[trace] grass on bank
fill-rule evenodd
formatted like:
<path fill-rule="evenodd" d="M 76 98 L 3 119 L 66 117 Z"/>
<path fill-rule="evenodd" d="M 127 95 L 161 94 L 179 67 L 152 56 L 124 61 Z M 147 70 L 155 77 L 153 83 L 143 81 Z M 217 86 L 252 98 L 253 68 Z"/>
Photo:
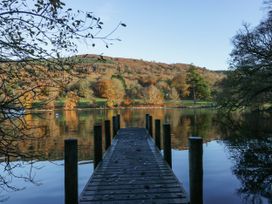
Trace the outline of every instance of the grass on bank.
<path fill-rule="evenodd" d="M 195 104 L 193 100 L 168 100 L 164 102 L 164 106 L 167 107 L 184 107 L 182 108 L 191 107 L 211 107 L 215 106 L 215 103 L 210 101 L 196 101 L 196 103 Z M 107 99 L 101 98 L 96 98 L 90 99 L 80 98 L 77 104 L 77 108 L 102 108 L 107 107 Z M 33 110 L 34 109 L 44 109 L 42 108 L 46 106 L 45 102 L 39 101 L 35 101 L 32 105 Z M 63 108 L 65 103 L 65 98 L 60 98 L 54 102 L 55 108 Z M 134 99 L 131 106 L 147 106 L 142 99 Z M 150 106 L 152 105 L 147 105 Z"/>

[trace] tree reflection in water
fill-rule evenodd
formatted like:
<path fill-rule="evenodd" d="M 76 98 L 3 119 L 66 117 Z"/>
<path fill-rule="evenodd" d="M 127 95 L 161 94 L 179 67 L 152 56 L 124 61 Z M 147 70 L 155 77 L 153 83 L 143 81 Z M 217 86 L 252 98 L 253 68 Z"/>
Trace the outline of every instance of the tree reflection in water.
<path fill-rule="evenodd" d="M 39 175 L 39 170 L 35 168 L 35 161 L 54 161 L 63 159 L 63 143 L 64 139 L 72 137 L 78 139 L 79 148 L 78 153 L 79 161 L 93 160 L 93 125 L 97 122 L 101 122 L 107 119 L 111 119 L 114 114 L 121 113 L 121 123 L 122 127 L 145 127 L 145 114 L 148 113 L 152 115 L 154 120 L 159 118 L 162 124 L 166 122 L 170 123 L 172 134 L 172 149 L 183 150 L 188 148 L 188 136 L 193 135 L 202 136 L 204 142 L 221 139 L 222 136 L 234 162 L 233 173 L 241 182 L 241 186 L 238 191 L 246 203 L 261 203 L 261 199 L 265 197 L 271 201 L 271 190 L 272 142 L 272 119 L 271 115 L 265 115 L 260 113 L 239 115 L 234 115 L 230 118 L 224 117 L 211 110 L 192 110 L 170 109 L 124 109 L 122 110 L 101 110 L 63 111 L 47 112 L 29 115 L 26 119 L 31 126 L 40 127 L 40 129 L 35 129 L 33 136 L 37 137 L 30 140 L 19 141 L 15 142 L 17 153 L 26 153 L 31 154 L 29 158 L 13 158 L 13 166 L 11 166 L 14 173 L 5 175 L 2 167 L 0 174 L 0 199 L 5 199 L 3 190 L 1 193 L 2 187 L 7 184 L 13 187 L 14 182 L 17 170 L 21 167 L 29 170 L 25 176 L 30 182 L 36 179 L 28 175 Z M 41 135 L 45 137 L 36 138 Z M 2 161 L 1 165 L 6 164 Z M 17 165 L 21 162 L 21 166 Z"/>
<path fill-rule="evenodd" d="M 24 187 L 14 184 L 20 180 L 26 182 L 30 182 L 35 185 L 39 185 L 39 182 L 35 181 L 35 170 L 41 168 L 37 165 L 35 165 L 36 158 L 41 154 L 36 149 L 34 145 L 36 141 L 43 139 L 47 135 L 48 127 L 44 125 L 35 124 L 29 121 L 33 120 L 31 114 L 24 113 L 19 116 L 6 121 L 1 123 L 1 129 L 5 129 L 5 132 L 0 132 L 0 202 L 3 202 L 9 199 L 9 197 L 5 196 L 5 192 L 10 191 L 18 191 L 24 189 Z M 21 172 L 17 170 L 21 168 Z"/>
<path fill-rule="evenodd" d="M 233 172 L 241 182 L 241 186 L 238 190 L 238 192 L 243 199 L 245 203 L 250 203 L 259 204 L 263 203 L 262 197 L 265 197 L 272 204 L 272 130 L 272 118 L 271 114 L 256 112 L 254 113 L 245 113 L 241 115 L 235 114 L 224 118 L 221 122 L 221 130 L 225 138 L 225 143 L 227 146 L 232 159 L 235 164 L 232 169 Z"/>

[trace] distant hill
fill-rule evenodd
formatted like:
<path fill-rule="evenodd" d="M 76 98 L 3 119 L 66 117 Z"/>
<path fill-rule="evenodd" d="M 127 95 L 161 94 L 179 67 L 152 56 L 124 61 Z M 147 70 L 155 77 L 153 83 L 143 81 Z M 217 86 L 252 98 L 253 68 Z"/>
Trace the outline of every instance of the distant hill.
<path fill-rule="evenodd" d="M 91 75 L 95 73 L 95 75 L 100 76 L 105 76 L 116 74 L 123 74 L 127 81 L 138 79 L 144 77 L 149 77 L 156 78 L 156 80 L 170 80 L 177 74 L 185 74 L 191 64 L 178 63 L 172 64 L 150 61 L 146 61 L 137 59 L 123 58 L 116 58 L 112 57 L 95 55 L 91 54 L 87 54 L 85 55 L 80 55 L 76 56 L 81 62 L 77 66 L 78 68 L 86 71 Z M 212 86 L 218 81 L 225 77 L 225 71 L 218 70 L 214 71 L 210 70 L 205 67 L 196 67 L 199 72 Z"/>
<path fill-rule="evenodd" d="M 41 97 L 34 101 L 35 107 L 47 98 L 54 98 L 55 104 L 58 103 L 58 106 L 68 109 L 75 107 L 81 102 L 81 106 L 88 107 L 107 106 L 111 107 L 119 105 L 163 105 L 167 101 L 178 101 L 182 99 L 190 100 L 190 96 L 183 97 L 180 90 L 177 87 L 177 82 L 173 83 L 173 79 L 177 76 L 186 77 L 186 73 L 191 65 L 182 63 L 172 64 L 153 62 L 136 59 L 120 58 L 116 58 L 105 56 L 88 54 L 84 55 L 78 55 L 71 58 L 75 60 L 74 70 L 72 75 L 65 73 L 55 71 L 50 75 L 55 79 L 68 81 L 63 88 L 46 91 L 47 95 L 45 97 Z M 217 86 L 217 82 L 221 81 L 225 76 L 224 71 L 212 71 L 203 67 L 195 67 L 197 72 L 202 76 L 209 85 L 212 93 L 216 92 Z M 51 101 L 50 107 L 53 106 Z"/>

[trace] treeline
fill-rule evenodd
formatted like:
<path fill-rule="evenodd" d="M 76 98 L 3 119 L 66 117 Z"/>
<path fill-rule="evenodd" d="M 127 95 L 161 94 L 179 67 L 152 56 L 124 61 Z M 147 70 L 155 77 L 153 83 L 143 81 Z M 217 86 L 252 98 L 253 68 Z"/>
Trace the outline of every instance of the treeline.
<path fill-rule="evenodd" d="M 193 65 L 181 64 L 171 64 L 173 65 L 152 62 L 148 62 L 141 60 L 103 57 L 92 55 L 75 56 L 76 64 L 72 74 L 66 74 L 55 72 L 51 74 L 53 78 L 60 81 L 61 76 L 67 82 L 58 88 L 49 86 L 45 90 L 43 96 L 35 99 L 29 107 L 48 108 L 50 109 L 56 106 L 66 109 L 72 109 L 78 107 L 79 102 L 83 107 L 90 107 L 105 106 L 110 107 L 140 105 L 152 105 L 161 106 L 170 101 L 177 102 L 181 100 L 191 100 L 195 103 L 200 100 L 211 101 L 217 91 L 217 85 L 224 77 L 224 73 L 210 71 L 205 68 L 200 68 Z"/>

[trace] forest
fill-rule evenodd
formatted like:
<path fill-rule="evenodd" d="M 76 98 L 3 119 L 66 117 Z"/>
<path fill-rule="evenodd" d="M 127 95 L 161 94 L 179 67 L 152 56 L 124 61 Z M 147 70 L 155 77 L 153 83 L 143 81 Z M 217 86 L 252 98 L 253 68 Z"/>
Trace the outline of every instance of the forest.
<path fill-rule="evenodd" d="M 225 76 L 224 71 L 211 71 L 203 67 L 198 67 L 191 64 L 167 64 L 134 59 L 116 58 L 87 54 L 89 55 L 80 55 L 71 57 L 70 60 L 74 64 L 67 70 L 50 70 L 50 68 L 42 65 L 33 65 L 20 73 L 25 77 L 35 81 L 32 77 L 40 78 L 41 73 L 46 74 L 40 84 L 43 88 L 39 94 L 27 96 L 27 95 L 22 98 L 25 107 L 37 109 L 46 109 L 63 108 L 67 110 L 78 108 L 111 107 L 144 106 L 185 106 L 194 105 L 203 106 L 212 104 L 214 97 L 217 92 L 219 83 Z M 50 82 L 52 78 L 57 82 L 52 86 Z"/>

